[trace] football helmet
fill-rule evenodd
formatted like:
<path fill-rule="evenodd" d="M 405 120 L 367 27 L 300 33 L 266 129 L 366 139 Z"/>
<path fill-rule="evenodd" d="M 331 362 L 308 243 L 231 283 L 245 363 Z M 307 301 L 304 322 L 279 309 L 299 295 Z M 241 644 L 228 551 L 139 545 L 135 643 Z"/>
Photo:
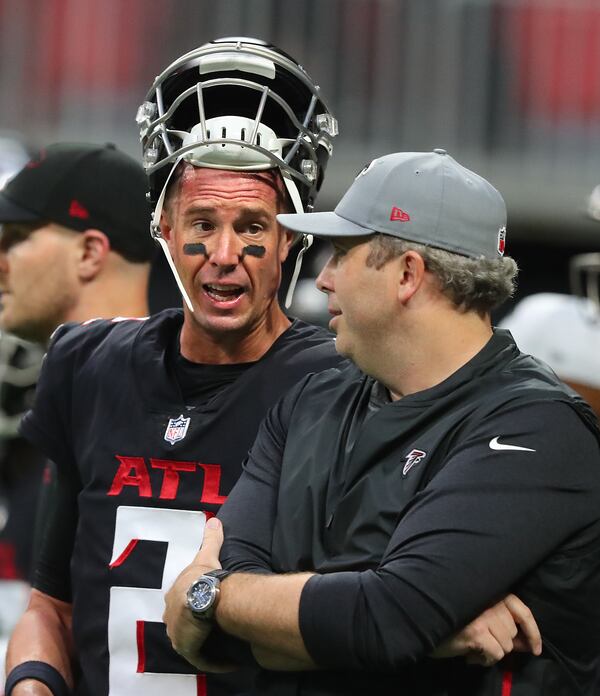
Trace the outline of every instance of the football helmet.
<path fill-rule="evenodd" d="M 594 220 L 600 221 L 600 183 L 592 191 L 587 200 L 587 205 L 586 207 L 588 216 Z"/>
<path fill-rule="evenodd" d="M 321 95 L 320 89 L 296 61 L 278 48 L 258 39 L 243 37 L 227 37 L 210 42 L 181 56 L 156 78 L 137 114 L 143 153 L 143 163 L 149 179 L 150 198 L 155 207 L 151 225 L 152 235 L 162 246 L 187 304 L 191 306 L 160 233 L 160 216 L 169 179 L 181 160 L 196 166 L 245 171 L 258 171 L 278 167 L 296 212 L 312 212 L 332 150 L 332 141 L 338 133 L 337 122 Z M 302 252 L 309 246 L 305 241 Z"/>
<path fill-rule="evenodd" d="M 279 167 L 284 177 L 295 184 L 302 206 L 297 212 L 311 211 L 332 151 L 332 141 L 338 132 L 337 123 L 323 99 L 319 88 L 297 62 L 275 46 L 253 38 L 231 37 L 210 42 L 180 57 L 156 78 L 137 115 L 145 169 L 149 177 L 151 200 L 156 203 L 173 165 L 182 159 L 194 165 L 235 170 L 258 170 Z M 296 208 L 298 199 L 291 193 Z"/>

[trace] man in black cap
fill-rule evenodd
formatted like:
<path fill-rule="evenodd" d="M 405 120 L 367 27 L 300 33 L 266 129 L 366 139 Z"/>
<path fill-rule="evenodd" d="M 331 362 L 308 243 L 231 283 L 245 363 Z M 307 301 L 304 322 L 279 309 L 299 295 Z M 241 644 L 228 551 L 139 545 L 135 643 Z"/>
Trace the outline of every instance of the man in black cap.
<path fill-rule="evenodd" d="M 103 146 L 73 143 L 59 143 L 42 150 L 0 191 L 0 287 L 1 297 L 0 326 L 3 330 L 37 343 L 45 344 L 57 325 L 70 321 L 84 321 L 94 317 L 143 316 L 147 313 L 147 289 L 150 261 L 154 252 L 154 245 L 148 235 L 149 207 L 145 197 L 146 179 L 142 167 L 112 145 Z"/>
<path fill-rule="evenodd" d="M 311 695 L 406 694 L 413 696 L 595 695 L 600 663 L 600 431 L 591 408 L 540 361 L 519 352 L 509 332 L 492 328 L 489 313 L 512 293 L 517 264 L 505 255 L 506 210 L 501 195 L 485 179 L 461 166 L 442 149 L 429 153 L 397 153 L 376 159 L 360 173 L 334 212 L 277 216 L 286 228 L 331 239 L 334 253 L 318 278 L 317 286 L 327 294 L 337 350 L 356 364 L 312 375 L 287 394 L 267 416 L 246 461 L 242 476 L 218 517 L 208 523 L 203 548 L 167 594 L 166 627 L 176 649 L 196 665 L 203 661 L 202 644 L 214 625 L 249 643 L 264 669 L 254 693 Z M 432 648 L 507 591 L 518 595 L 534 613 L 542 634 L 543 651 L 512 655 L 491 668 L 473 668 L 461 660 L 429 660 Z M 219 560 L 223 528 L 226 540 Z"/>
<path fill-rule="evenodd" d="M 10 179 L 0 193 L 0 326 L 4 348 L 15 336 L 45 347 L 57 326 L 69 321 L 82 322 L 98 317 L 143 316 L 148 313 L 147 291 L 150 263 L 155 247 L 148 234 L 149 208 L 146 198 L 146 179 L 142 166 L 114 146 L 77 143 L 58 143 L 41 150 Z M 6 500 L 8 516 L 0 535 L 0 603 L 10 615 L 10 620 L 3 615 L 0 630 L 2 636 L 7 636 L 25 605 L 31 573 L 36 503 L 42 477 L 44 496 L 54 472 L 46 458 L 14 432 L 3 435 L 0 463 L 2 474 L 2 498 Z M 31 403 L 35 376 L 31 381 L 19 387 L 3 382 L 0 391 L 1 410 L 18 416 Z M 25 357 L 15 352 L 3 375 L 14 374 Z M 44 514 L 40 512 L 39 525 L 45 525 Z"/>

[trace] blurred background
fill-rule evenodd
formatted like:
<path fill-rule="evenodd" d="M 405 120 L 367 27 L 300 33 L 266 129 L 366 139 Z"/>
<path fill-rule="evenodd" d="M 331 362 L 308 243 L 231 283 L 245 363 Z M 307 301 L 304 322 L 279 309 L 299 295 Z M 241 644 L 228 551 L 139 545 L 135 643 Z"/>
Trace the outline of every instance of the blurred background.
<path fill-rule="evenodd" d="M 140 152 L 134 116 L 154 77 L 180 54 L 218 36 L 245 35 L 270 40 L 294 56 L 318 83 L 339 120 L 340 130 L 317 209 L 333 207 L 365 162 L 389 151 L 445 148 L 462 163 L 488 178 L 504 195 L 509 208 L 508 251 L 523 268 L 518 297 L 541 290 L 568 291 L 568 261 L 575 253 L 600 250 L 600 226 L 585 215 L 586 199 L 600 180 L 600 0 L 218 0 L 0 0 L 0 135 L 16 134 L 32 147 L 58 140 L 111 141 L 137 157 Z M 313 272 L 325 251 L 316 249 L 303 274 Z"/>

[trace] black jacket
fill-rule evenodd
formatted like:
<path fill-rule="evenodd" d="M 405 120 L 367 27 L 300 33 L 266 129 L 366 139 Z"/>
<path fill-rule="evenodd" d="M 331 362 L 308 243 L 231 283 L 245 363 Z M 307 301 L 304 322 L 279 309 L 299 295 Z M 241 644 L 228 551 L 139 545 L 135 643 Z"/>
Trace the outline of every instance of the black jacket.
<path fill-rule="evenodd" d="M 511 696 L 594 694 L 600 653 L 600 432 L 590 408 L 535 359 L 520 354 L 508 332 L 498 331 L 479 354 L 447 380 L 432 388 L 391 403 L 381 387 L 352 366 L 307 378 L 270 413 L 249 456 L 243 475 L 220 514 L 225 524 L 226 542 L 222 557 L 227 567 L 240 570 L 317 571 L 303 591 L 300 610 L 301 633 L 312 658 L 328 671 L 295 675 L 263 674 L 256 693 L 275 694 L 375 694 Z M 541 630 L 544 646 L 543 656 L 515 655 L 491 669 L 467 666 L 464 660 L 432 660 L 427 657 L 433 648 L 509 592 L 515 592 L 531 608 Z"/>

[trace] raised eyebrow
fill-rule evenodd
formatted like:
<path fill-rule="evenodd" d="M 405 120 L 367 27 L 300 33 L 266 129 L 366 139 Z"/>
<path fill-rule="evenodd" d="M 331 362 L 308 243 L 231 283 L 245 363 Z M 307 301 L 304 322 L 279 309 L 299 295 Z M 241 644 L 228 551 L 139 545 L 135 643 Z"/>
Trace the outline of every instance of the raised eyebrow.
<path fill-rule="evenodd" d="M 216 207 L 199 207 L 193 206 L 184 212 L 186 217 L 192 217 L 200 215 L 207 215 L 215 213 L 217 209 Z"/>
<path fill-rule="evenodd" d="M 243 219 L 253 217 L 263 219 L 265 220 L 269 218 L 269 213 L 262 208 L 256 207 L 244 207 L 239 209 L 237 219 Z M 211 215 L 219 211 L 219 206 L 204 206 L 198 207 L 194 206 L 185 211 L 185 217 L 194 217 L 200 215 Z"/>
<path fill-rule="evenodd" d="M 261 220 L 267 220 L 271 217 L 275 217 L 269 214 L 269 212 L 261 208 L 250 207 L 247 207 L 240 209 L 238 219 L 243 220 L 250 218 L 255 218 Z"/>

